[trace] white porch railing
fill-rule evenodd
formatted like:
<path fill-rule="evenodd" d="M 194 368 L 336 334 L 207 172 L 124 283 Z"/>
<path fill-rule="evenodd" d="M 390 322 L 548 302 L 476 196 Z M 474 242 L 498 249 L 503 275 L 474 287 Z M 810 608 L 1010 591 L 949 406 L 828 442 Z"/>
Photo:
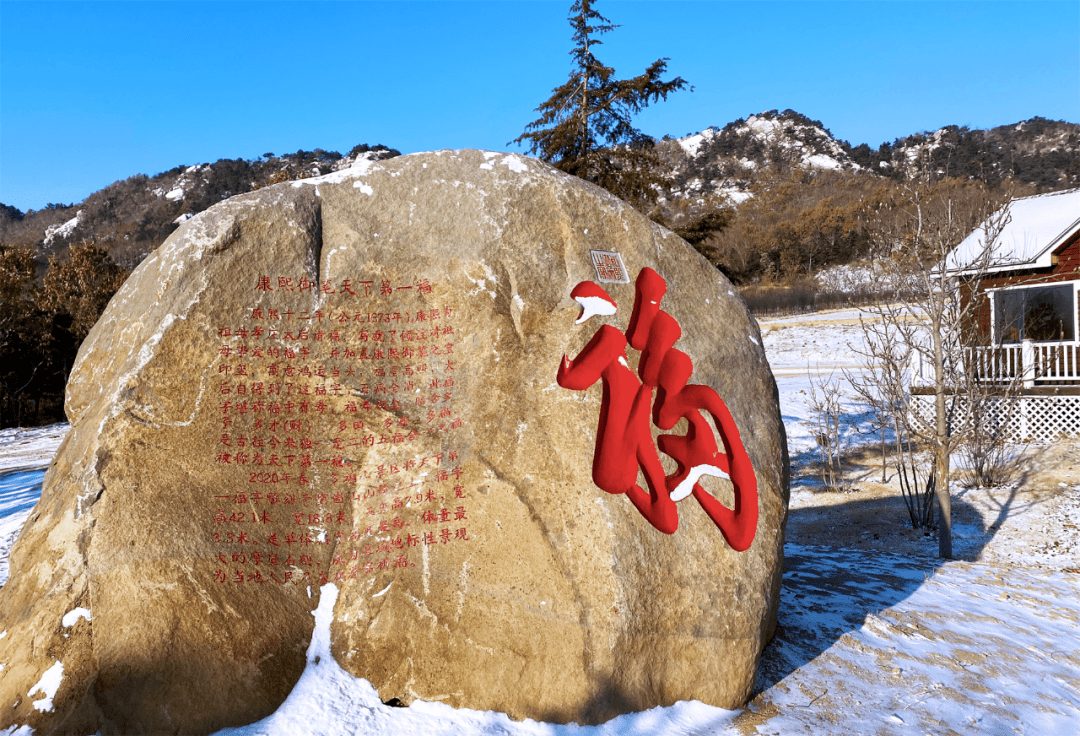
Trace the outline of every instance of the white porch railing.
<path fill-rule="evenodd" d="M 968 370 L 973 371 L 978 380 L 990 383 L 1011 383 L 1019 379 L 1023 388 L 1032 388 L 1038 385 L 1063 385 L 1080 384 L 1080 344 L 1073 342 L 1034 342 L 1027 340 L 1020 343 L 969 348 L 964 351 Z"/>

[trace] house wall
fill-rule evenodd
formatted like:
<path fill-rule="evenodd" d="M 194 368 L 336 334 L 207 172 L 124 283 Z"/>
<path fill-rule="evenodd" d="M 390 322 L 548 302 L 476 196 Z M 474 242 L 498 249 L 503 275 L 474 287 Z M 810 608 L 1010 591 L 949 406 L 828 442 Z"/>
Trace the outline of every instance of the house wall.
<path fill-rule="evenodd" d="M 975 327 L 980 344 L 989 344 L 991 339 L 991 306 L 989 298 L 984 298 L 987 290 L 1013 286 L 1040 285 L 1076 281 L 1080 281 L 1080 233 L 1077 233 L 1057 251 L 1058 261 L 1056 265 L 1047 269 L 1032 269 L 1011 271 L 986 277 L 977 283 L 970 280 L 964 282 L 961 286 L 967 299 L 978 293 L 978 302 L 975 313 Z M 1080 328 L 1080 305 L 1075 324 Z"/>

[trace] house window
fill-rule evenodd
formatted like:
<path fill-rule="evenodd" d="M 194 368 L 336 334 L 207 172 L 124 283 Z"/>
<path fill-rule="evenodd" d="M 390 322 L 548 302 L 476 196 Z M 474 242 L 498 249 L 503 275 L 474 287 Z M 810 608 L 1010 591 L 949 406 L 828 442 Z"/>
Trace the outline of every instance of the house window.
<path fill-rule="evenodd" d="M 1076 334 L 1076 309 L 1073 284 L 1001 290 L 993 292 L 995 336 L 999 343 L 1014 343 L 1026 339 L 1034 341 L 1074 341 Z"/>

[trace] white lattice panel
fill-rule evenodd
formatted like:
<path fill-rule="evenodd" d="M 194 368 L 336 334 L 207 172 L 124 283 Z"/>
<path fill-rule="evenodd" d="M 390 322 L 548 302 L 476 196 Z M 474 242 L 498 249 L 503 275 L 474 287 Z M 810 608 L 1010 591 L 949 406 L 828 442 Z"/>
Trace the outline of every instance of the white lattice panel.
<path fill-rule="evenodd" d="M 1080 396 L 1024 396 L 1011 399 L 993 397 L 985 399 L 987 403 L 983 413 L 992 426 L 1005 426 L 1007 439 L 1011 442 L 1036 441 L 1051 441 L 1066 437 L 1080 437 Z M 910 396 L 912 416 L 915 420 L 928 427 L 934 422 L 934 397 L 925 395 Z M 953 418 L 953 426 L 960 432 L 970 421 L 969 403 L 966 397 L 957 397 Z"/>

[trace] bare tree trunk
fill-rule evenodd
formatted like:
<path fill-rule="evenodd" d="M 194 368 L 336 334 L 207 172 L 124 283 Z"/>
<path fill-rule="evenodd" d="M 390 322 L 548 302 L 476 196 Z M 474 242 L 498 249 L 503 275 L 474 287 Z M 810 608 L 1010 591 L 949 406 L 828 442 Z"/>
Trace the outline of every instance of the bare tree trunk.
<path fill-rule="evenodd" d="M 881 482 L 884 485 L 887 481 L 887 467 L 886 469 L 887 460 L 885 432 L 886 427 L 882 423 L 881 430 L 881 473 L 882 471 Z"/>
<path fill-rule="evenodd" d="M 949 490 L 949 469 L 950 455 L 946 445 L 939 445 L 935 460 L 935 493 L 939 507 L 938 537 L 939 557 L 946 559 L 953 559 L 951 512 L 951 498 Z"/>
<path fill-rule="evenodd" d="M 950 445 L 950 431 L 945 392 L 949 387 L 945 373 L 946 361 L 942 321 L 944 308 L 940 312 L 931 305 L 931 339 L 934 363 L 935 383 L 935 424 L 934 431 L 935 465 L 934 469 L 935 487 L 939 513 L 938 530 L 939 556 L 945 559 L 952 559 L 951 501 L 949 483 Z"/>
<path fill-rule="evenodd" d="M 585 56 L 585 63 L 582 73 L 581 129 L 581 135 L 579 155 L 583 161 L 588 153 L 588 129 L 589 123 L 588 119 L 589 115 L 588 107 L 589 103 L 589 67 L 590 45 L 587 33 L 584 40 Z"/>

